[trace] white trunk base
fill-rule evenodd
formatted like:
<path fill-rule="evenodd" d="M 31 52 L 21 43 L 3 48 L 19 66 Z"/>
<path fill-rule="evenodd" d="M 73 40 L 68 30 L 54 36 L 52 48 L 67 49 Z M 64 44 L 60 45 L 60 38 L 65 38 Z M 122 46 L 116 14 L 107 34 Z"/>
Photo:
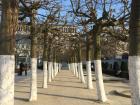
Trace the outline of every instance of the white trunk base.
<path fill-rule="evenodd" d="M 52 80 L 52 72 L 51 74 L 52 70 L 52 63 L 50 62 L 48 62 L 48 82 L 51 82 Z"/>
<path fill-rule="evenodd" d="M 107 99 L 104 87 L 103 80 L 102 69 L 101 64 L 101 60 L 94 60 L 95 69 L 96 79 L 96 86 L 98 99 L 103 102 L 106 102 L 107 100 Z"/>
<path fill-rule="evenodd" d="M 51 62 L 52 67 L 51 65 L 51 67 L 52 79 L 54 79 L 54 71 L 53 62 Z"/>
<path fill-rule="evenodd" d="M 129 73 L 130 83 L 132 95 L 132 105 L 140 105 L 140 56 L 129 56 L 129 65 L 128 63 Z"/>
<path fill-rule="evenodd" d="M 43 88 L 47 88 L 47 61 L 43 61 Z"/>
<path fill-rule="evenodd" d="M 91 66 L 91 61 L 87 61 L 86 64 L 87 76 L 87 88 L 89 89 L 93 89 L 92 77 Z"/>
<path fill-rule="evenodd" d="M 72 63 L 70 63 L 70 69 L 72 72 Z"/>
<path fill-rule="evenodd" d="M 58 67 L 59 68 L 58 71 L 59 73 L 61 69 L 61 64 L 59 62 Z"/>
<path fill-rule="evenodd" d="M 14 79 L 15 63 L 15 59 L 14 55 L 0 55 L 0 105 L 14 105 Z"/>
<path fill-rule="evenodd" d="M 78 76 L 77 65 L 77 63 L 75 63 L 75 74 L 77 78 Z"/>
<path fill-rule="evenodd" d="M 78 70 L 77 68 L 78 74 L 78 78 L 81 79 L 80 73 L 79 69 L 80 71 L 80 67 L 78 62 L 77 64 Z"/>
<path fill-rule="evenodd" d="M 31 80 L 30 93 L 30 97 L 29 101 L 36 101 L 37 99 L 37 58 L 31 58 L 31 73 L 32 71 L 31 76 Z"/>
<path fill-rule="evenodd" d="M 55 75 L 57 75 L 58 71 L 58 63 L 56 63 L 56 70 Z"/>
<path fill-rule="evenodd" d="M 78 63 L 79 65 L 79 69 L 81 80 L 82 83 L 85 83 L 85 80 L 83 72 L 82 63 L 83 62 Z"/>
<path fill-rule="evenodd" d="M 70 63 L 68 63 L 68 68 L 70 71 Z"/>
<path fill-rule="evenodd" d="M 76 75 L 75 72 L 75 63 L 72 63 L 72 68 L 74 75 Z"/>
<path fill-rule="evenodd" d="M 56 63 L 55 62 L 53 63 L 54 69 L 54 78 L 56 75 Z"/>

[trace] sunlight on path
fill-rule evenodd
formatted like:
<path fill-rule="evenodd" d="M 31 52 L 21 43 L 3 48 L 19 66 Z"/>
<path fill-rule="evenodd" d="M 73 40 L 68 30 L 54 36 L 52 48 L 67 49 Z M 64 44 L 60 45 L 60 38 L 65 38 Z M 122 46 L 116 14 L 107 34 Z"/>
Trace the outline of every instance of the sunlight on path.
<path fill-rule="evenodd" d="M 96 100 L 96 96 L 95 89 L 91 90 L 86 89 L 86 85 L 82 84 L 79 79 L 74 76 L 71 71 L 67 70 L 61 70 L 60 72 L 51 83 L 48 83 L 48 87 L 47 89 L 43 89 L 42 86 L 42 82 L 43 76 L 42 72 L 39 72 L 38 75 L 38 100 L 35 102 L 28 102 L 29 93 L 30 89 L 29 87 L 30 85 L 29 80 L 30 80 L 28 76 L 25 80 L 21 80 L 15 84 L 15 105 L 125 105 L 122 103 L 117 103 L 116 104 L 117 100 L 113 101 L 109 101 L 108 103 L 100 103 Z M 128 100 L 130 100 L 130 99 L 122 97 L 119 98 L 122 99 L 122 98 L 126 99 L 128 103 L 127 105 L 131 105 Z M 111 96 L 113 98 L 117 97 L 115 96 Z M 94 85 L 95 87 L 95 82 Z M 108 83 L 106 84 L 108 85 Z M 108 88 L 110 87 L 106 87 Z M 109 97 L 110 99 L 110 95 Z"/>

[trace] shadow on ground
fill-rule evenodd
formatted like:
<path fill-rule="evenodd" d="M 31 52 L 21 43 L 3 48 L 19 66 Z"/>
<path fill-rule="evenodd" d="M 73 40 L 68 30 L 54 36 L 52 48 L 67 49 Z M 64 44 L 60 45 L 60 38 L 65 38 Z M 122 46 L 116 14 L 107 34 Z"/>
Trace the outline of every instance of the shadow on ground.
<path fill-rule="evenodd" d="M 130 91 L 125 91 L 119 92 L 115 90 L 112 91 L 107 94 L 119 96 L 127 98 L 131 98 L 131 95 L 128 95 L 125 93 Z"/>
<path fill-rule="evenodd" d="M 47 84 L 53 86 L 64 87 L 73 88 L 86 89 L 86 87 L 81 87 L 71 86 L 61 85 L 51 84 Z"/>
<path fill-rule="evenodd" d="M 69 96 L 57 94 L 44 93 L 38 92 L 39 95 L 44 95 L 56 97 L 68 98 L 82 100 L 89 101 L 93 101 L 97 103 L 103 103 L 101 102 L 96 99 L 92 99 L 81 97 Z M 28 102 L 30 100 L 27 98 L 15 97 L 15 100 L 18 100 Z M 15 92 L 25 93 L 29 93 L 31 92 L 23 91 L 16 91 Z"/>

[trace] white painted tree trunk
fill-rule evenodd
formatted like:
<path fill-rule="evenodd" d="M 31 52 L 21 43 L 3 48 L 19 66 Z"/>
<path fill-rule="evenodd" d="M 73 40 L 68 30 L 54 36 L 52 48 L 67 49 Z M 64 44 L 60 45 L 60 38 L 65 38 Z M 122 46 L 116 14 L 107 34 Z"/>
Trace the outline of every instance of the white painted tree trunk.
<path fill-rule="evenodd" d="M 47 61 L 43 61 L 43 88 L 47 88 Z"/>
<path fill-rule="evenodd" d="M 96 86 L 98 99 L 103 102 L 106 102 L 107 100 L 107 99 L 104 87 L 103 81 L 102 68 L 101 64 L 101 60 L 94 60 L 95 69 L 96 81 Z"/>
<path fill-rule="evenodd" d="M 14 105 L 14 80 L 15 64 L 15 59 L 14 55 L 0 55 L 0 105 Z"/>
<path fill-rule="evenodd" d="M 58 63 L 58 73 L 59 71 L 60 66 L 59 68 L 60 64 Z"/>
<path fill-rule="evenodd" d="M 71 63 L 69 63 L 69 70 L 71 70 Z"/>
<path fill-rule="evenodd" d="M 59 67 L 58 71 L 60 72 L 61 68 L 61 63 L 59 63 L 58 66 Z"/>
<path fill-rule="evenodd" d="M 32 71 L 31 76 L 31 83 L 30 86 L 31 84 L 30 89 L 30 96 L 29 101 L 36 101 L 37 99 L 37 58 L 31 58 L 31 73 Z"/>
<path fill-rule="evenodd" d="M 132 105 L 140 105 L 140 56 L 129 56 L 129 61 L 127 62 L 129 62 L 128 66 L 129 70 L 129 75 L 130 85 L 132 93 Z"/>
<path fill-rule="evenodd" d="M 59 63 L 57 63 L 57 75 L 59 71 Z"/>
<path fill-rule="evenodd" d="M 54 69 L 54 78 L 56 75 L 56 62 L 53 63 Z"/>
<path fill-rule="evenodd" d="M 78 76 L 77 65 L 77 63 L 75 63 L 75 74 L 77 78 Z"/>
<path fill-rule="evenodd" d="M 73 65 L 74 75 L 76 75 L 76 71 L 75 64 L 74 62 Z"/>
<path fill-rule="evenodd" d="M 68 63 L 68 68 L 70 71 L 70 63 Z"/>
<path fill-rule="evenodd" d="M 70 63 L 70 69 L 72 72 L 72 63 Z"/>
<path fill-rule="evenodd" d="M 52 69 L 51 65 L 52 67 L 51 62 L 48 62 L 48 82 L 51 82 L 52 80 L 52 72 L 51 74 L 52 70 Z"/>
<path fill-rule="evenodd" d="M 71 68 L 70 66 L 71 70 L 72 71 L 73 71 L 72 64 L 71 62 Z"/>
<path fill-rule="evenodd" d="M 78 62 L 77 64 L 78 70 L 77 68 L 78 74 L 78 78 L 81 79 L 80 73 L 79 69 L 80 71 L 80 67 Z"/>
<path fill-rule="evenodd" d="M 55 64 L 55 70 L 56 68 L 55 73 L 55 77 L 57 74 L 58 69 L 57 65 L 57 61 Z"/>
<path fill-rule="evenodd" d="M 82 62 L 80 62 L 79 65 L 79 69 L 81 80 L 82 83 L 85 83 L 84 72 L 83 74 Z"/>
<path fill-rule="evenodd" d="M 86 61 L 86 65 L 87 75 L 87 88 L 89 89 L 93 89 L 92 77 L 91 66 L 91 61 Z"/>
<path fill-rule="evenodd" d="M 75 76 L 75 67 L 74 63 L 71 63 L 73 73 Z"/>
<path fill-rule="evenodd" d="M 54 79 L 54 71 L 53 62 L 51 62 L 51 67 L 52 79 Z"/>
<path fill-rule="evenodd" d="M 57 61 L 55 64 L 56 68 L 55 75 L 57 75 Z"/>

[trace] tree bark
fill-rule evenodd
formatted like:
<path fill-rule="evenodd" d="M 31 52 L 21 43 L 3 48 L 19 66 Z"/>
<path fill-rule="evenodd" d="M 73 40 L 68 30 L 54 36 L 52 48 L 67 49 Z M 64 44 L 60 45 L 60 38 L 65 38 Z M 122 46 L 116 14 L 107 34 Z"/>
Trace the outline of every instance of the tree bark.
<path fill-rule="evenodd" d="M 78 70 L 80 74 L 80 78 L 82 83 L 85 83 L 85 80 L 83 70 L 81 57 L 81 44 L 79 44 L 78 53 L 78 69 L 80 70 Z"/>
<path fill-rule="evenodd" d="M 47 42 L 46 44 L 47 40 L 47 34 L 44 34 L 44 45 L 43 58 L 43 88 L 47 88 L 47 75 L 48 75 L 47 71 L 48 67 L 47 54 Z"/>
<path fill-rule="evenodd" d="M 89 40 L 90 42 L 89 35 L 87 35 L 86 46 L 86 63 L 87 77 L 87 88 L 89 89 L 93 89 L 92 78 L 91 64 L 91 53 L 90 46 L 89 42 L 90 44 Z"/>
<path fill-rule="evenodd" d="M 72 57 L 71 60 L 72 69 L 74 76 L 75 74 L 75 66 L 74 61 L 74 57 Z"/>
<path fill-rule="evenodd" d="M 36 101 L 37 99 L 37 38 L 36 34 L 35 21 L 35 15 L 36 11 L 34 10 L 32 10 L 32 15 L 30 19 L 31 21 L 31 73 L 32 71 L 31 76 L 31 83 L 30 92 L 30 96 L 29 101 Z"/>
<path fill-rule="evenodd" d="M 2 5 L 1 9 L 2 13 L 1 17 L 0 32 L 0 66 L 0 105 L 14 105 L 14 83 L 15 59 L 15 33 L 17 29 L 18 21 L 18 0 L 1 0 Z"/>
<path fill-rule="evenodd" d="M 50 43 L 51 41 L 49 39 L 49 41 L 48 44 L 49 42 L 48 47 L 48 82 L 51 82 L 52 80 L 52 65 L 53 67 L 52 63 L 52 59 L 51 55 L 52 57 L 51 52 L 52 52 L 51 49 L 52 51 Z"/>
<path fill-rule="evenodd" d="M 74 58 L 75 60 L 75 74 L 78 79 L 78 72 L 77 65 L 77 61 L 76 54 Z"/>
<path fill-rule="evenodd" d="M 55 79 L 56 68 L 55 64 L 56 62 L 56 58 L 55 49 L 54 47 L 53 58 L 53 71 L 54 77 Z"/>
<path fill-rule="evenodd" d="M 96 81 L 96 85 L 98 100 L 99 100 L 103 102 L 107 101 L 107 99 L 104 87 L 103 80 L 102 70 L 101 59 L 101 50 L 100 37 L 99 32 L 100 34 L 101 28 L 100 26 L 97 26 L 96 32 L 97 31 L 94 35 L 94 61 L 95 69 Z"/>
<path fill-rule="evenodd" d="M 130 29 L 129 44 L 130 42 L 129 51 L 129 61 L 128 59 L 129 65 L 128 63 L 129 72 L 130 84 L 132 96 L 132 105 L 140 105 L 140 0 L 132 0 L 131 11 L 130 25 Z"/>

